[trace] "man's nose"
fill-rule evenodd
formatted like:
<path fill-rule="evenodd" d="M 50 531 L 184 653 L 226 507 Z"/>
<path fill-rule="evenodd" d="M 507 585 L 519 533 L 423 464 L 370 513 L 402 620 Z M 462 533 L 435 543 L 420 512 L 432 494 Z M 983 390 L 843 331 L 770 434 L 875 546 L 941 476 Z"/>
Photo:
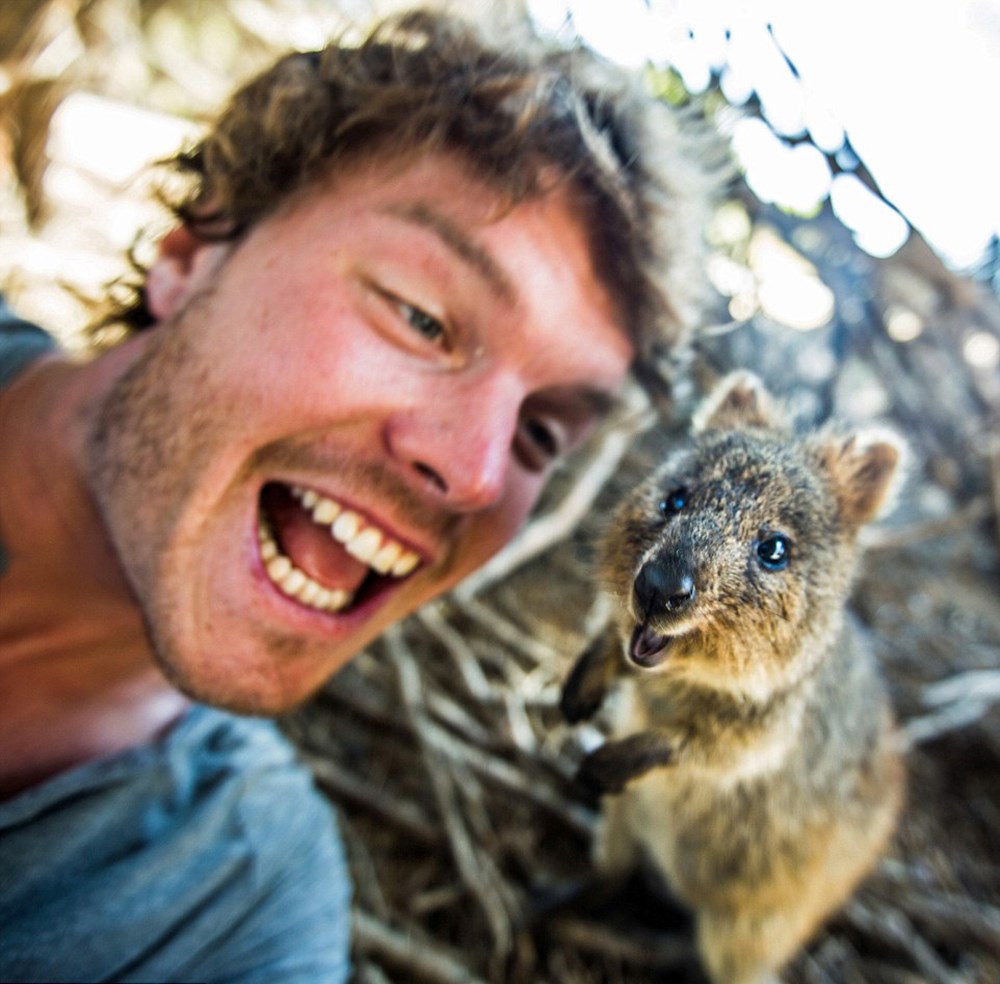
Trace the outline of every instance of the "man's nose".
<path fill-rule="evenodd" d="M 509 377 L 493 376 L 463 385 L 451 382 L 424 402 L 392 417 L 387 426 L 386 440 L 390 453 L 421 486 L 456 510 L 473 511 L 487 508 L 499 501 L 507 482 L 523 396 L 517 380 Z"/>

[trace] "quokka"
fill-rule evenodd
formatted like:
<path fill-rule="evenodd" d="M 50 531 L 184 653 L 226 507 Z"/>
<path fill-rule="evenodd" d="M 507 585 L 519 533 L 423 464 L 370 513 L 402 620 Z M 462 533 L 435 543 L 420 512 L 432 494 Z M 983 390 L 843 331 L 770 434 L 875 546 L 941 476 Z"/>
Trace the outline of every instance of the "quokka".
<path fill-rule="evenodd" d="M 675 451 L 618 508 L 603 539 L 598 579 L 613 603 L 609 626 L 578 661 L 563 687 L 562 713 L 574 723 L 594 714 L 603 703 L 612 736 L 581 763 L 581 780 L 606 796 L 595 858 L 604 870 L 623 872 L 643 860 L 657 868 L 672 890 L 695 913 L 699 954 L 715 984 L 759 984 L 771 980 L 875 865 L 893 832 L 903 798 L 904 770 L 886 692 L 872 658 L 851 631 L 844 612 L 856 563 L 858 530 L 878 514 L 891 495 L 904 447 L 897 436 L 881 430 L 846 431 L 830 426 L 798 435 L 757 378 L 742 371 L 725 378 L 696 415 L 691 443 Z"/>

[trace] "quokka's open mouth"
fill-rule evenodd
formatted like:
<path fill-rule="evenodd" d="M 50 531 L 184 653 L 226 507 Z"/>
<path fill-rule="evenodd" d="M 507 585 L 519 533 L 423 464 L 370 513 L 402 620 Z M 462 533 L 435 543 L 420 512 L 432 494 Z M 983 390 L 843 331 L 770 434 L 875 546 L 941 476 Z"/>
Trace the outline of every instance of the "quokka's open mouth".
<path fill-rule="evenodd" d="M 658 632 L 646 622 L 637 625 L 633 631 L 629 646 L 629 657 L 633 663 L 643 668 L 652 668 L 659 665 L 668 658 L 671 645 L 678 637 L 674 635 L 664 634 Z"/>

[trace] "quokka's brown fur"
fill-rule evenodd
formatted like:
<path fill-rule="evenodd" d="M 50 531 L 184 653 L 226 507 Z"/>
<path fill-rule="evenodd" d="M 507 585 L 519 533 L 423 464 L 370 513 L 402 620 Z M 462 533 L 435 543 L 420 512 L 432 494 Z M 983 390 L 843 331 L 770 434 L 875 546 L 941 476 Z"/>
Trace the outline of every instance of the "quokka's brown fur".
<path fill-rule="evenodd" d="M 562 708 L 572 722 L 593 714 L 612 690 L 606 706 L 612 737 L 584 760 L 580 777 L 593 789 L 606 794 L 596 861 L 608 871 L 622 871 L 644 860 L 654 863 L 675 893 L 695 911 L 701 959 L 715 984 L 769 982 L 876 863 L 893 831 L 903 796 L 903 768 L 886 694 L 872 659 L 850 630 L 843 614 L 856 562 L 858 529 L 876 516 L 889 496 L 902 451 L 900 439 L 883 431 L 847 432 L 830 427 L 796 436 L 759 380 L 746 372 L 725 378 L 696 416 L 692 442 L 676 452 L 620 506 L 603 540 L 600 579 L 614 609 L 608 629 L 579 660 L 564 686 Z"/>

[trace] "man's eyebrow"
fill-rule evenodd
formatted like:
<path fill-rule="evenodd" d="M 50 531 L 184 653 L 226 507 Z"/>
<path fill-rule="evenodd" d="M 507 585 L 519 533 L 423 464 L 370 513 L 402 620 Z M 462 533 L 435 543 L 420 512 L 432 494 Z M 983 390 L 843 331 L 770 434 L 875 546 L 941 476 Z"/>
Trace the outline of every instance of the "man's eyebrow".
<path fill-rule="evenodd" d="M 426 203 L 416 202 L 387 207 L 387 213 L 433 232 L 449 249 L 477 271 L 489 284 L 493 291 L 506 301 L 512 303 L 516 297 L 516 291 L 512 282 L 490 253 L 474 240 L 452 219 Z"/>

